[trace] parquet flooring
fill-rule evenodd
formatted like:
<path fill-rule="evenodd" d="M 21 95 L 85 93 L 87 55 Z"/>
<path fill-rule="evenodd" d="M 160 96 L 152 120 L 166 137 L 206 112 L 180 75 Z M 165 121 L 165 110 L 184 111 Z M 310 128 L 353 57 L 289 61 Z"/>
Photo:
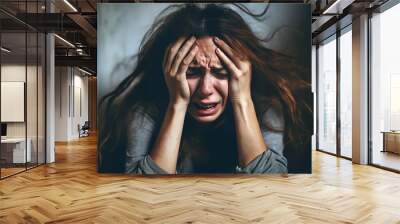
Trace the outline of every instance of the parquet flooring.
<path fill-rule="evenodd" d="M 25 167 L 22 168 L 22 167 L 13 168 L 15 167 L 8 168 L 10 167 L 4 168 L 5 167 L 1 168 L 1 173 L 2 177 L 6 177 L 12 175 L 16 173 L 21 172 L 25 170 Z"/>
<path fill-rule="evenodd" d="M 265 176 L 197 176 L 175 177 L 145 177 L 110 174 L 97 174 L 96 169 L 96 138 L 91 137 L 66 144 L 56 144 L 56 163 L 42 166 L 0 181 L 0 223 L 374 223 L 400 223 L 400 175 L 369 166 L 354 165 L 349 161 L 318 152 L 313 153 L 313 175 Z"/>

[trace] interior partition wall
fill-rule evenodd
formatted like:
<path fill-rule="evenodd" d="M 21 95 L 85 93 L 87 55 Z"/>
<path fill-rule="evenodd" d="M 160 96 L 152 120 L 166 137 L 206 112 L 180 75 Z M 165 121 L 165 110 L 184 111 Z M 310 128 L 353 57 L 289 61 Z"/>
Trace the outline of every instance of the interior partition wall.
<path fill-rule="evenodd" d="M 25 23 L 21 19 L 26 13 L 38 13 L 43 10 L 42 6 L 44 1 L 19 1 L 17 5 L 19 9 L 22 13 L 16 15 L 9 13 L 1 7 L 6 2 L 0 3 L 0 42 L 1 48 L 0 65 L 1 97 L 0 102 L 2 135 L 0 147 L 0 178 L 2 179 L 45 163 L 45 86 L 45 68 L 46 52 L 45 47 L 46 43 L 45 34 Z"/>
<path fill-rule="evenodd" d="M 317 119 L 317 135 L 316 142 L 317 150 L 342 157 L 350 160 L 352 156 L 352 65 L 352 32 L 351 24 L 340 30 L 335 34 L 320 42 L 317 46 L 316 54 L 317 72 Z"/>

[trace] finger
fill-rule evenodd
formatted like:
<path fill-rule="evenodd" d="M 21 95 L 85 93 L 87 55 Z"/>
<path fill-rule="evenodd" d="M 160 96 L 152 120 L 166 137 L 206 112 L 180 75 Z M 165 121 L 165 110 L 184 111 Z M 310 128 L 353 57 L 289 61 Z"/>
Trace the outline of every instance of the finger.
<path fill-rule="evenodd" d="M 166 46 L 168 47 L 166 48 L 163 60 L 162 65 L 164 69 L 167 69 L 167 63 L 170 50 L 172 45 L 168 45 L 170 46 Z"/>
<path fill-rule="evenodd" d="M 186 75 L 186 72 L 190 64 L 193 60 L 198 51 L 198 47 L 196 44 L 182 61 L 179 67 L 178 74 L 182 75 Z"/>
<path fill-rule="evenodd" d="M 194 37 L 192 37 L 188 39 L 179 50 L 175 57 L 174 61 L 172 63 L 171 72 L 172 74 L 176 74 L 182 61 L 188 53 L 192 47 L 195 42 L 196 38 Z"/>
<path fill-rule="evenodd" d="M 175 42 L 171 45 L 169 46 L 166 52 L 165 61 L 164 67 L 165 71 L 170 71 L 173 60 L 175 57 L 175 56 L 182 45 L 184 43 L 185 39 L 186 38 L 182 37 Z"/>
<path fill-rule="evenodd" d="M 240 65 L 240 60 L 236 55 L 234 50 L 226 43 L 222 40 L 217 37 L 214 37 L 214 42 L 216 43 L 217 47 L 221 49 L 236 65 L 238 68 Z"/>
<path fill-rule="evenodd" d="M 185 37 L 182 37 L 177 40 L 177 41 L 172 44 L 170 44 L 166 52 L 166 57 L 165 55 L 166 60 L 165 67 L 164 67 L 166 71 L 170 71 L 173 60 L 174 59 L 176 54 L 184 42 L 185 41 Z"/>
<path fill-rule="evenodd" d="M 222 62 L 228 69 L 231 75 L 233 74 L 237 74 L 239 71 L 239 70 L 235 64 L 232 61 L 223 51 L 218 48 L 216 50 L 217 57 L 218 56 Z"/>

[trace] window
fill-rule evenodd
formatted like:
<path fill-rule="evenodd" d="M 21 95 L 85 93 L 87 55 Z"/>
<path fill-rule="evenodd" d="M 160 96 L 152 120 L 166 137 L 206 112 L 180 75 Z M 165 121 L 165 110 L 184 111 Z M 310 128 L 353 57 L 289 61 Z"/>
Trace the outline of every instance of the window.
<path fill-rule="evenodd" d="M 332 153 L 336 153 L 336 131 L 336 91 L 336 76 L 337 78 L 336 69 L 336 41 L 335 36 L 330 40 L 323 44 L 319 45 L 318 52 L 318 57 L 317 61 L 318 65 L 318 126 L 318 149 Z"/>
<path fill-rule="evenodd" d="M 374 14 L 371 20 L 371 95 L 370 103 L 371 135 L 372 144 L 371 159 L 373 164 L 393 169 L 400 170 L 400 102 L 399 98 L 400 94 L 400 64 L 398 60 L 400 49 L 400 31 L 397 24 L 400 20 L 400 4 L 399 4 L 381 13 Z"/>
<path fill-rule="evenodd" d="M 348 28 L 344 30 L 342 35 L 340 37 L 340 155 L 345 157 L 352 158 L 352 38 L 351 25 Z"/>

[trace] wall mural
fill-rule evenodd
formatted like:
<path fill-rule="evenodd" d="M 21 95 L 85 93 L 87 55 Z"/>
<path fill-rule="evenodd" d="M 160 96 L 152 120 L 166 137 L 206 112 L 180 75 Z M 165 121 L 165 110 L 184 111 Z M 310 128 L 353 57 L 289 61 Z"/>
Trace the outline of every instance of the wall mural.
<path fill-rule="evenodd" d="M 311 87 L 311 9 L 307 4 L 283 4 L 254 3 L 232 4 L 204 4 L 131 3 L 127 4 L 98 4 L 98 23 L 98 171 L 108 173 L 146 174 L 257 173 L 269 174 L 284 173 L 311 173 L 312 102 Z"/>

